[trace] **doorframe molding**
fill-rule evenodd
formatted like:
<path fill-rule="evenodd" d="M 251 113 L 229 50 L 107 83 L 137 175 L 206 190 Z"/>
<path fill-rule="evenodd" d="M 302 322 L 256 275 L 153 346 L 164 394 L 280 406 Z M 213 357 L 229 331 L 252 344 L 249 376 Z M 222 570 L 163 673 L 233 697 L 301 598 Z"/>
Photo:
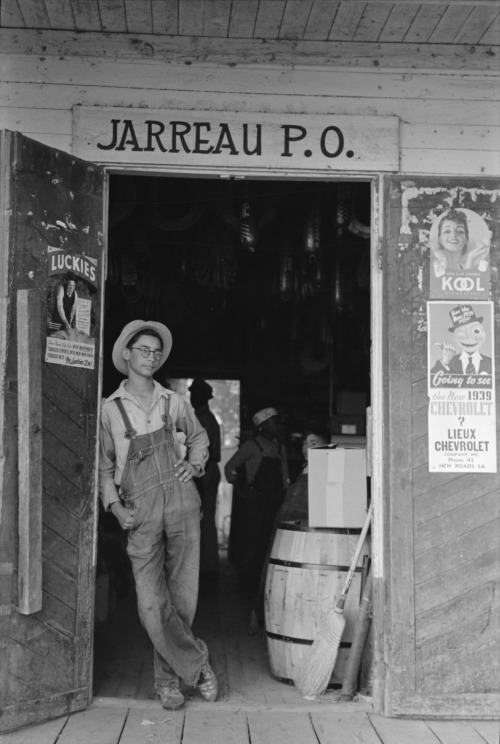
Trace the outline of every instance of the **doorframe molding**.
<path fill-rule="evenodd" d="M 257 167 L 252 172 L 235 169 L 233 173 L 224 175 L 224 180 L 283 180 L 333 182 L 364 182 L 371 184 L 371 222 L 370 255 L 371 277 L 370 296 L 371 353 L 370 370 L 371 387 L 370 391 L 371 413 L 367 422 L 367 436 L 370 440 L 371 461 L 368 465 L 368 471 L 371 475 L 371 499 L 374 505 L 374 510 L 371 531 L 374 580 L 374 618 L 375 640 L 374 707 L 376 712 L 384 714 L 385 698 L 383 693 L 385 681 L 384 653 L 384 619 L 385 615 L 383 599 L 386 595 L 384 569 L 384 552 L 388 552 L 384 542 L 383 484 L 384 480 L 384 411 L 387 406 L 387 392 L 384 388 L 383 361 L 383 277 L 382 264 L 384 213 L 384 175 L 372 172 L 360 173 L 341 173 L 318 169 L 306 175 L 291 168 L 287 169 L 271 168 L 264 170 Z M 145 175 L 155 177 L 221 179 L 220 173 L 214 169 L 213 173 L 205 171 L 200 175 L 194 166 L 175 166 L 159 170 L 132 166 L 103 166 L 106 174 L 105 187 L 105 198 L 109 203 L 109 174 L 122 175 Z M 107 268 L 108 205 L 105 206 L 104 264 L 101 303 L 101 334 L 104 334 L 104 296 Z M 102 394 L 102 367 L 103 337 L 101 337 L 101 352 L 99 376 L 99 418 Z M 94 563 L 96 559 L 97 532 L 95 528 Z M 96 514 L 98 505 L 99 491 L 96 482 Z"/>

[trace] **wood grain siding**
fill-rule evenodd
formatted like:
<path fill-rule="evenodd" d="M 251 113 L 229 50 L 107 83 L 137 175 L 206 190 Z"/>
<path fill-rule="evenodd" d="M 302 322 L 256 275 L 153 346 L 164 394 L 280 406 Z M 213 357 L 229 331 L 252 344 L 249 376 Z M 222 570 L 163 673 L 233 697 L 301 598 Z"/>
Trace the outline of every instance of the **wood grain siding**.
<path fill-rule="evenodd" d="M 457 39 L 466 44 L 498 44 L 498 35 L 490 35 L 499 12 L 496 0 L 461 0 L 457 2 L 434 0 L 391 2 L 384 0 L 345 0 L 341 3 L 330 0 L 224 0 L 74 0 L 70 3 L 57 0 L 3 0 L 0 9 L 0 26 L 11 28 L 96 30 L 114 33 L 147 34 L 163 34 L 198 37 L 233 38 L 315 40 L 345 41 L 360 40 L 372 42 L 397 41 L 427 43 L 437 39 L 449 45 Z"/>
<path fill-rule="evenodd" d="M 103 59 L 73 58 L 63 59 L 0 55 L 0 64 L 5 71 L 0 86 L 0 123 L 2 127 L 20 131 L 47 144 L 69 151 L 71 147 L 72 106 L 80 104 L 84 105 L 175 109 L 259 111 L 273 113 L 306 113 L 368 115 L 397 115 L 401 123 L 401 173 L 494 175 L 500 171 L 499 153 L 500 127 L 498 116 L 500 89 L 498 77 L 474 74 L 437 73 L 432 75 L 416 73 L 369 72 L 267 68 L 230 68 L 210 65 L 172 66 L 144 61 L 139 65 Z"/>
<path fill-rule="evenodd" d="M 500 645 L 499 557 L 500 553 L 500 502 L 498 496 L 499 478 L 498 474 L 436 474 L 428 472 L 426 391 L 427 383 L 427 334 L 421 310 L 428 296 L 426 281 L 421 291 L 416 280 L 427 257 L 414 250 L 412 273 L 414 284 L 412 292 L 412 357 L 413 361 L 412 404 L 414 551 L 416 670 L 416 690 L 422 695 L 437 693 L 498 693 L 498 665 L 491 662 Z M 492 265 L 498 271 L 500 262 L 498 234 L 493 234 Z M 500 216 L 500 207 L 486 195 L 486 202 L 491 204 L 497 221 Z M 499 305 L 499 287 L 493 282 L 493 296 L 496 312 Z M 496 327 L 496 356 L 498 369 L 500 334 Z M 497 184 L 487 182 L 483 186 L 492 195 Z M 500 376 L 497 371 L 496 386 L 498 395 Z M 477 204 L 480 213 L 483 204 Z"/>
<path fill-rule="evenodd" d="M 390 504 L 388 515 L 390 565 L 388 573 L 390 592 L 388 634 L 390 676 L 388 704 L 394 714 L 449 715 L 452 709 L 494 715 L 498 710 L 498 650 L 500 643 L 499 559 L 500 553 L 499 473 L 429 473 L 428 437 L 427 346 L 428 257 L 426 244 L 414 238 L 424 218 L 443 195 L 461 185 L 465 200 L 476 186 L 482 195 L 472 208 L 486 215 L 492 227 L 492 266 L 494 275 L 500 265 L 500 205 L 498 181 L 474 179 L 394 179 L 390 181 L 389 229 L 387 246 L 388 278 L 388 349 L 390 364 L 390 457 L 389 476 Z M 413 237 L 399 230 L 405 189 L 413 187 L 414 197 L 406 201 Z M 500 305 L 500 288 L 494 279 L 492 285 L 495 313 Z M 500 332 L 495 328 L 497 370 L 498 368 Z M 412 401 L 409 409 L 400 402 Z M 441 196 L 432 196 L 433 187 Z M 500 378 L 497 373 L 497 398 Z"/>
<path fill-rule="evenodd" d="M 92 550 L 94 526 L 93 500 L 96 435 L 97 373 L 85 369 L 45 363 L 46 326 L 52 310 L 49 304 L 47 246 L 60 240 L 53 233 L 55 221 L 66 214 L 75 231 L 64 236 L 64 246 L 99 259 L 98 278 L 100 283 L 103 206 L 102 175 L 99 170 L 62 153 L 49 153 L 36 142 L 15 136 L 17 147 L 13 160 L 15 201 L 12 205 L 14 218 L 10 234 L 11 292 L 28 288 L 39 295 L 42 311 L 37 330 L 42 339 L 41 358 L 42 486 L 42 534 L 41 538 L 42 594 L 41 610 L 27 616 L 17 613 L 16 564 L 14 559 L 11 586 L 0 585 L 3 591 L 1 601 L 12 608 L 8 625 L 0 624 L 2 698 L 0 706 L 0 730 L 28 723 L 42 711 L 46 717 L 77 709 L 87 702 L 90 691 L 90 675 L 93 569 Z M 10 552 L 16 557 L 14 533 L 17 490 L 14 478 L 6 478 L 2 484 L 10 510 L 4 510 L 0 531 L 0 560 Z M 15 328 L 10 328 L 7 376 L 14 381 L 16 376 Z M 99 322 L 97 318 L 96 359 L 99 354 Z"/>

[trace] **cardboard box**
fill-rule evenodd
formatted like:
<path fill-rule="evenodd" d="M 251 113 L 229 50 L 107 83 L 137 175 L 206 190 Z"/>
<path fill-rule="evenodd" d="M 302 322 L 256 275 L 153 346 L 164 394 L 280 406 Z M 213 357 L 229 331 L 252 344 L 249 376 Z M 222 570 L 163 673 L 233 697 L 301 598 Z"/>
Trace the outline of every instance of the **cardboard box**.
<path fill-rule="evenodd" d="M 344 442 L 348 437 L 342 437 L 343 442 L 309 449 L 308 454 L 308 496 L 309 526 L 314 527 L 336 527 L 361 528 L 365 520 L 367 509 L 366 445 L 361 437 L 355 442 Z"/>

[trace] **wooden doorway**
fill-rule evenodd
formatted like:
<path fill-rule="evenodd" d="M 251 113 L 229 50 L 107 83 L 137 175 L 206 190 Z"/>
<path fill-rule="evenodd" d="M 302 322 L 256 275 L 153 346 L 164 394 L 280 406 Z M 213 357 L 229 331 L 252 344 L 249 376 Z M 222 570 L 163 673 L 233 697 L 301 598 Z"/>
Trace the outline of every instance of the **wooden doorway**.
<path fill-rule="evenodd" d="M 135 318 L 162 320 L 173 333 L 173 350 L 160 379 L 194 377 L 241 380 L 241 436 L 251 435 L 251 415 L 263 405 L 277 405 L 286 428 L 291 480 L 296 478 L 302 468 L 301 441 L 303 431 L 314 421 L 336 433 L 366 434 L 366 408 L 370 402 L 370 262 L 371 184 L 366 183 L 275 181 L 221 182 L 216 180 L 125 175 L 111 177 L 110 199 L 109 268 L 105 305 L 104 396 L 111 394 L 121 379 L 110 365 L 111 346 L 125 323 Z M 98 590 L 105 593 L 96 609 L 95 695 L 115 694 L 151 696 L 152 680 L 148 643 L 135 618 L 122 535 L 113 528 L 114 517 L 101 515 L 105 535 L 98 565 Z M 276 695 L 288 695 L 290 690 L 270 678 L 265 638 L 247 636 L 249 613 L 244 596 L 236 590 L 234 564 L 223 554 L 224 576 L 212 592 L 202 585 L 197 620 L 200 636 L 207 627 L 227 694 L 256 692 L 260 684 L 272 684 Z M 111 628 L 125 616 L 135 639 L 134 643 L 119 640 Z M 118 648 L 116 658 L 100 664 L 100 649 L 110 650 L 112 644 Z M 226 637 L 238 641 L 242 654 L 222 644 Z M 104 566 L 106 549 L 116 553 L 111 568 Z"/>

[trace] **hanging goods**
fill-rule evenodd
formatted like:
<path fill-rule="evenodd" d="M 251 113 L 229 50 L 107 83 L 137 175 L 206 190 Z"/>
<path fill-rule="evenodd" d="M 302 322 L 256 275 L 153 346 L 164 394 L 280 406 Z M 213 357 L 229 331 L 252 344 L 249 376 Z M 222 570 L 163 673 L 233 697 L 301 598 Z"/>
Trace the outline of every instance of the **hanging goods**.
<path fill-rule="evenodd" d="M 346 599 L 361 553 L 370 526 L 373 506 L 370 505 L 354 556 L 349 569 L 342 592 L 333 610 L 328 611 L 321 625 L 317 636 L 309 650 L 294 680 L 295 685 L 306 699 L 314 698 L 324 692 L 327 686 L 335 664 L 346 621 L 344 615 L 344 608 Z"/>
<path fill-rule="evenodd" d="M 250 202 L 248 184 L 243 185 L 244 193 L 243 200 L 240 207 L 240 241 L 242 246 L 252 253 L 255 251 L 257 239 L 256 238 L 257 228 L 254 204 Z"/>

